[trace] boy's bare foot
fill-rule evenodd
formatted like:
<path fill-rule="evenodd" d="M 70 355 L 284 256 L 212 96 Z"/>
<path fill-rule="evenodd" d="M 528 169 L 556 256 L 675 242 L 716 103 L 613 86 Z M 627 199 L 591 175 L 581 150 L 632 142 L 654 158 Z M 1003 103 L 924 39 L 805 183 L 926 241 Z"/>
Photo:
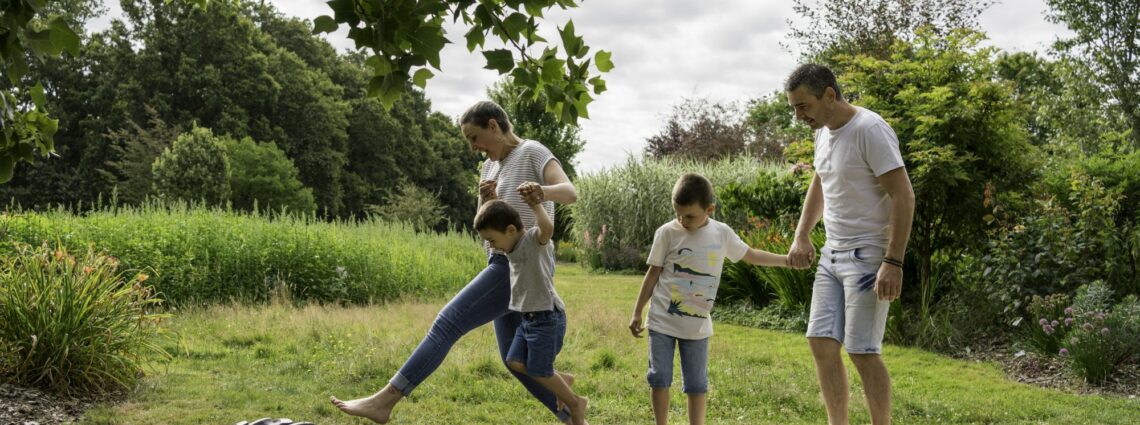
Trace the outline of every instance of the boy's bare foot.
<path fill-rule="evenodd" d="M 341 401 L 334 396 L 330 396 L 330 402 L 343 412 L 352 416 L 362 417 L 373 421 L 380 424 L 386 424 L 389 420 L 394 405 L 404 396 L 389 385 L 388 385 L 370 397 L 347 401 Z"/>
<path fill-rule="evenodd" d="M 575 376 L 573 374 L 561 372 L 555 372 L 559 374 L 566 383 L 568 387 L 572 387 L 575 380 Z M 558 410 L 562 410 L 566 405 L 560 398 L 557 402 L 557 406 Z"/>
<path fill-rule="evenodd" d="M 585 419 L 585 414 L 589 400 L 585 397 L 577 396 L 575 400 L 571 403 L 568 403 L 571 413 L 571 423 L 574 425 L 588 425 Z"/>

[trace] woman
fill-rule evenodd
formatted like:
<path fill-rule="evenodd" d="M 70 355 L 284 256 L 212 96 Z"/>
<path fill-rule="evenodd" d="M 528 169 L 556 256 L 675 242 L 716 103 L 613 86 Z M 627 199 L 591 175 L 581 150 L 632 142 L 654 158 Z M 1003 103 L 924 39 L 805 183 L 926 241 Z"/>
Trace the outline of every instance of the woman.
<path fill-rule="evenodd" d="M 368 418 L 378 423 L 386 423 L 394 406 L 436 370 L 456 341 L 471 330 L 493 321 L 501 358 L 505 358 L 516 329 L 521 321 L 521 314 L 507 310 L 510 297 L 510 271 L 505 254 L 484 244 L 489 256 L 487 267 L 465 286 L 441 311 L 425 337 L 403 366 L 384 388 L 368 397 L 347 402 L 331 397 L 332 403 L 347 414 Z M 576 191 L 557 159 L 546 147 L 535 141 L 523 140 L 513 134 L 508 117 L 500 106 L 490 101 L 482 101 L 469 108 L 460 119 L 462 132 L 474 150 L 484 152 L 487 158 L 482 167 L 479 189 L 479 204 L 494 198 L 503 200 L 519 211 L 526 229 L 535 225 L 535 217 L 518 190 L 523 183 L 536 182 L 542 186 L 524 195 L 545 200 L 542 205 L 553 221 L 555 202 L 566 204 L 576 201 Z M 561 407 L 553 394 L 526 375 L 511 371 L 525 388 L 563 422 L 569 421 L 569 412 Z"/>

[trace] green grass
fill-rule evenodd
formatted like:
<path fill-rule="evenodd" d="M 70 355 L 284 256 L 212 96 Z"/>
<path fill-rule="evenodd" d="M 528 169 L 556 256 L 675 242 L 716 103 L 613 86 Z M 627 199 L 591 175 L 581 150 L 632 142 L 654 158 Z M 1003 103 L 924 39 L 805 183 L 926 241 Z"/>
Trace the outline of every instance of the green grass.
<path fill-rule="evenodd" d="M 97 406 L 82 422 L 89 424 L 227 424 L 268 416 L 305 420 L 321 424 L 362 424 L 367 422 L 344 416 L 327 404 L 330 393 L 346 399 L 367 395 L 380 388 L 414 348 L 444 301 L 400 302 L 380 306 L 343 308 L 271 306 L 261 307 L 217 307 L 180 312 L 171 325 L 181 337 L 166 346 L 175 358 L 161 364 L 125 402 Z M 905 424 L 1129 424 L 1140 416 L 1140 403 L 1117 397 L 1079 396 L 1007 381 L 997 365 L 956 360 L 919 350 L 888 346 L 884 355 L 894 379 L 895 422 Z M 645 380 L 646 342 L 630 337 L 625 325 L 641 278 L 633 276 L 588 275 L 575 265 L 559 264 L 556 284 L 568 304 L 570 322 L 564 351 L 557 361 L 558 369 L 578 374 L 577 391 L 592 399 L 588 419 L 597 425 L 653 422 Z M 826 423 L 809 354 L 802 335 L 718 324 L 711 344 L 709 424 L 745 424 Z M 474 331 L 456 345 L 442 367 L 395 410 L 394 424 L 521 424 L 554 423 L 541 406 L 508 375 L 498 359 L 490 325 Z M 869 423 L 857 377 L 848 364 L 852 388 L 852 423 Z M 673 401 L 672 423 L 684 423 L 684 397 L 679 390 L 679 375 Z"/>

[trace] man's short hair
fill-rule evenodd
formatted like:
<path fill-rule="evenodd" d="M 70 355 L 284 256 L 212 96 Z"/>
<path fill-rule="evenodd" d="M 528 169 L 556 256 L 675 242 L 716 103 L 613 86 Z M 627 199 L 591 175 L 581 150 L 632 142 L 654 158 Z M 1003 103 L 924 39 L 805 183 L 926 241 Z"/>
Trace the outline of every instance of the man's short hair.
<path fill-rule="evenodd" d="M 835 75 L 828 67 L 818 64 L 811 63 L 801 65 L 792 72 L 788 78 L 785 85 L 785 91 L 790 92 L 795 90 L 801 86 L 806 86 L 809 92 L 817 98 L 821 98 L 826 88 L 830 87 L 834 90 L 837 99 L 843 99 L 842 92 L 839 86 Z"/>
<path fill-rule="evenodd" d="M 503 108 L 494 102 L 490 101 L 479 101 L 462 114 L 460 121 L 460 125 L 471 123 L 483 128 L 487 128 L 490 119 L 495 119 L 499 127 L 503 133 L 510 133 L 511 125 L 508 116 Z"/>
<path fill-rule="evenodd" d="M 492 200 L 485 203 L 479 210 L 474 219 L 474 227 L 476 231 L 488 230 L 488 229 L 502 232 L 506 232 L 508 225 L 514 225 L 517 231 L 523 231 L 523 224 L 520 216 L 517 210 L 502 200 Z"/>
<path fill-rule="evenodd" d="M 672 199 L 674 203 L 684 206 L 697 204 L 702 208 L 707 208 L 715 203 L 715 199 L 711 183 L 704 177 L 698 174 L 692 173 L 688 173 L 681 176 L 675 184 L 672 194 Z"/>

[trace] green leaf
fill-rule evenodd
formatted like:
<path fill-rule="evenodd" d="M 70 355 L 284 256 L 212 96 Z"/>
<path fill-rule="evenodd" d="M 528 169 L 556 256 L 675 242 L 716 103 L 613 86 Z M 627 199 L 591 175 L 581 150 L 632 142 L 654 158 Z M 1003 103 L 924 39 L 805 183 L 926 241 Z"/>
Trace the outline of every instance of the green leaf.
<path fill-rule="evenodd" d="M 14 171 L 16 160 L 17 158 L 10 152 L 6 152 L 0 153 L 0 183 L 5 183 L 11 180 L 14 175 Z"/>
<path fill-rule="evenodd" d="M 408 79 L 407 75 L 400 72 L 396 72 L 386 75 L 380 89 L 380 102 L 387 108 L 391 108 L 404 92 L 404 86 Z"/>
<path fill-rule="evenodd" d="M 596 95 L 600 95 L 603 92 L 607 90 L 606 83 L 601 77 L 595 77 L 591 79 L 590 78 L 589 83 L 593 86 L 593 90 Z"/>
<path fill-rule="evenodd" d="M 334 11 L 335 21 L 347 23 L 353 27 L 357 26 L 360 21 L 359 17 L 356 12 L 354 4 L 354 0 L 332 0 L 327 2 L 330 8 Z"/>
<path fill-rule="evenodd" d="M 50 56 L 54 56 L 59 55 L 62 50 L 52 41 L 52 31 L 49 29 L 41 31 L 29 31 L 26 35 L 29 49 L 37 55 Z"/>
<path fill-rule="evenodd" d="M 506 31 L 508 38 L 512 40 L 519 40 L 524 30 L 526 30 L 528 26 L 528 21 L 526 16 L 520 13 L 514 12 L 501 22 Z"/>
<path fill-rule="evenodd" d="M 66 51 L 74 57 L 78 57 L 80 52 L 80 38 L 66 23 L 62 18 L 57 17 L 52 19 L 50 24 L 51 30 L 51 40 L 58 50 Z"/>
<path fill-rule="evenodd" d="M 564 75 L 564 69 L 565 61 L 554 58 L 547 58 L 542 65 L 542 81 L 556 81 L 562 79 Z"/>
<path fill-rule="evenodd" d="M 384 76 L 391 72 L 393 68 L 389 59 L 383 56 L 377 55 L 372 55 L 365 61 L 365 65 L 371 68 L 374 76 Z"/>
<path fill-rule="evenodd" d="M 419 28 L 411 37 L 412 52 L 424 57 L 431 66 L 440 70 L 440 62 L 439 53 L 448 41 L 444 36 L 441 27 L 434 25 L 424 25 Z"/>
<path fill-rule="evenodd" d="M 323 15 L 314 19 L 312 33 L 315 34 L 335 32 L 338 28 L 337 22 L 331 17 L 327 15 Z"/>
<path fill-rule="evenodd" d="M 477 26 L 473 26 L 466 34 L 465 37 L 467 41 L 467 48 L 469 52 L 473 52 L 477 47 L 481 47 L 485 41 L 485 36 L 483 30 Z"/>
<path fill-rule="evenodd" d="M 572 20 L 567 22 L 565 27 L 558 30 L 563 43 L 564 48 L 568 55 L 579 56 L 578 53 L 583 47 L 583 43 L 582 39 L 574 34 L 574 28 Z"/>
<path fill-rule="evenodd" d="M 490 69 L 497 70 L 500 74 L 504 74 L 512 70 L 515 65 L 511 51 L 504 49 L 494 49 L 496 50 L 482 51 L 487 61 L 485 69 Z"/>
<path fill-rule="evenodd" d="M 368 27 L 354 27 L 349 30 L 347 37 L 355 41 L 355 47 L 358 49 L 362 49 L 366 48 L 377 49 L 378 47 L 374 31 Z"/>
<path fill-rule="evenodd" d="M 433 77 L 434 75 L 429 69 L 425 68 L 421 68 L 415 72 L 412 79 L 414 84 L 422 89 L 426 88 L 427 80 Z"/>
<path fill-rule="evenodd" d="M 614 66 L 611 60 L 612 53 L 603 50 L 599 50 L 594 57 L 594 62 L 596 63 L 597 69 L 601 72 L 608 72 L 613 69 Z"/>
<path fill-rule="evenodd" d="M 46 99 L 43 87 L 41 83 L 37 82 L 30 90 L 30 94 L 32 98 L 34 103 L 37 107 L 41 109 L 45 107 L 46 103 Z"/>
<path fill-rule="evenodd" d="M 19 81 L 28 71 L 28 67 L 22 54 L 16 54 L 10 58 L 8 66 L 8 74 L 10 82 L 14 85 L 19 85 Z"/>
<path fill-rule="evenodd" d="M 534 17 L 542 18 L 544 6 L 532 1 L 524 2 L 524 7 L 527 13 Z"/>

